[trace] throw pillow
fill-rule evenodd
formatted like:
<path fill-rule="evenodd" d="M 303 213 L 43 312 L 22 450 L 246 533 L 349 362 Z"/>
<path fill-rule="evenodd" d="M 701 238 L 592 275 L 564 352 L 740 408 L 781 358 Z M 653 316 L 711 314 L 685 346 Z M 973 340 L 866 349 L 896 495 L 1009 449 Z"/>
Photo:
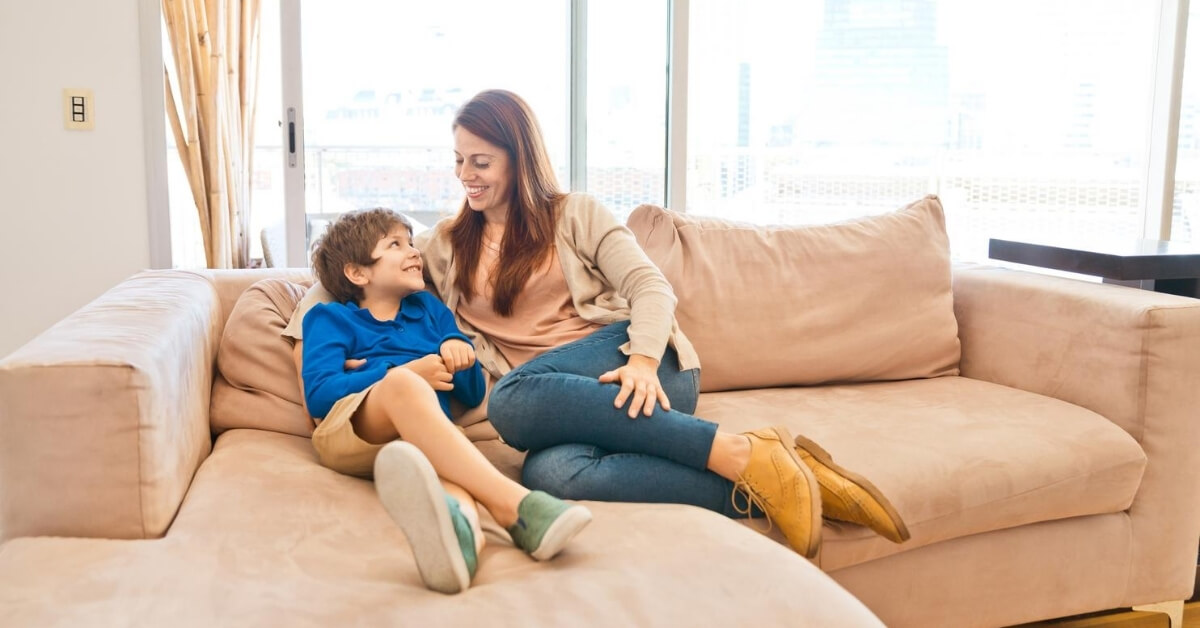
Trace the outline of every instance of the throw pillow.
<path fill-rule="evenodd" d="M 949 249 L 942 206 L 937 196 L 929 196 L 893 212 L 834 224 L 806 226 L 758 226 L 680 213 L 649 205 L 639 206 L 627 223 L 650 258 L 663 271 L 679 299 L 675 317 L 702 359 L 701 391 L 709 391 L 842 382 L 892 380 L 957 375 L 960 351 L 952 300 Z"/>
<path fill-rule="evenodd" d="M 216 359 L 217 367 L 210 410 L 210 423 L 214 433 L 237 428 L 254 428 L 310 437 L 314 424 L 305 408 L 292 355 L 292 342 L 280 335 L 308 286 L 280 279 L 264 279 L 253 284 L 240 295 L 230 314 L 223 331 Z"/>

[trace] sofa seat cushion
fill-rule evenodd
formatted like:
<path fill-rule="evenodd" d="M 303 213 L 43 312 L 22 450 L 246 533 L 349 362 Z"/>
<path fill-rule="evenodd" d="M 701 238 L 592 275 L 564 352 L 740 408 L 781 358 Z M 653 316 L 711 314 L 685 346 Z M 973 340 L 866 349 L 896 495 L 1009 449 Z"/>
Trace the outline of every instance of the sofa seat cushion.
<path fill-rule="evenodd" d="M 859 526 L 827 521 L 820 564 L 828 571 L 947 539 L 1043 521 L 1126 510 L 1139 486 L 1147 458 L 1137 442 L 1121 428 L 1096 413 L 1059 400 L 982 381 L 956 376 L 935 379 L 701 394 L 697 414 L 738 432 L 769 423 L 784 423 L 794 434 L 807 436 L 827 450 L 838 464 L 867 478 L 888 496 L 904 519 L 913 537 L 905 544 L 894 544 Z"/>
<path fill-rule="evenodd" d="M 0 545 L 0 607 L 6 624 L 34 626 L 224 626 L 297 625 L 428 626 L 507 625 L 542 626 L 713 625 L 804 626 L 883 626 L 866 608 L 812 564 L 779 545 L 717 514 L 686 506 L 591 503 L 594 522 L 555 560 L 539 564 L 491 532 L 471 589 L 452 597 L 424 589 L 405 539 L 379 503 L 371 483 L 319 467 L 309 439 L 265 430 L 232 430 L 219 437 L 212 455 L 202 466 L 167 537 L 150 542 L 31 538 Z"/>

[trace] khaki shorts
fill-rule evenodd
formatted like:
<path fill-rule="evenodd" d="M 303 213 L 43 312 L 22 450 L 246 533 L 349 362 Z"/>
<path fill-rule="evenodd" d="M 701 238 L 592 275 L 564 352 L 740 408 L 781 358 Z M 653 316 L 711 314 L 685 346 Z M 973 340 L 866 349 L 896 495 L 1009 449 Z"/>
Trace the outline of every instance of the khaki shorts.
<path fill-rule="evenodd" d="M 373 466 L 376 455 L 383 446 L 369 443 L 363 440 L 355 433 L 351 421 L 352 417 L 374 385 L 362 391 L 343 397 L 337 401 L 326 416 L 318 425 L 312 435 L 312 441 L 322 465 L 344 474 L 361 477 L 369 479 L 373 477 Z"/>

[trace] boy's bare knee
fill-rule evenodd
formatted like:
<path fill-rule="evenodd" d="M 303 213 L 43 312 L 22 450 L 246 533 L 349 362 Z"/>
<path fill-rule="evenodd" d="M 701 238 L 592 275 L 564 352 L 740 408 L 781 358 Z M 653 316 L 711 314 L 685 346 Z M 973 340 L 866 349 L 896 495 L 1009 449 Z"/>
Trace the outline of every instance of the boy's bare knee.
<path fill-rule="evenodd" d="M 423 387 L 429 385 L 419 375 L 405 368 L 391 368 L 377 385 L 387 395 L 407 396 L 419 393 Z"/>

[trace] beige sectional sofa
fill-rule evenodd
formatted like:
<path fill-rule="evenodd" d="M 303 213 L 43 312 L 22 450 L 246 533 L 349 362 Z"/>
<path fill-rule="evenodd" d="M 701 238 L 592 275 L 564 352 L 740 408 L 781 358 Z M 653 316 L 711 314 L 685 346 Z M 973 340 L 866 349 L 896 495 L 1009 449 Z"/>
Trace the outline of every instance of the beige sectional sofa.
<path fill-rule="evenodd" d="M 777 422 L 822 444 L 841 465 L 867 476 L 893 500 L 913 536 L 898 546 L 856 526 L 827 521 L 821 554 L 811 563 L 792 553 L 763 521 L 738 522 L 687 506 L 590 503 L 596 520 L 560 558 L 534 564 L 493 530 L 472 589 L 452 598 L 423 590 L 404 539 L 375 499 L 371 484 L 318 466 L 286 341 L 278 334 L 311 279 L 307 271 L 150 271 L 131 277 L 0 362 L 0 625 L 549 625 L 969 626 L 997 626 L 1117 607 L 1181 601 L 1191 594 L 1200 521 L 1200 300 L 1012 270 L 950 265 L 941 204 L 931 196 L 897 212 L 833 226 L 765 228 L 691 217 L 644 205 L 628 221 L 639 242 L 677 288 L 679 321 L 704 362 L 698 414 L 737 431 Z M 456 417 L 489 458 L 515 478 L 522 455 L 501 443 L 479 412 Z"/>

